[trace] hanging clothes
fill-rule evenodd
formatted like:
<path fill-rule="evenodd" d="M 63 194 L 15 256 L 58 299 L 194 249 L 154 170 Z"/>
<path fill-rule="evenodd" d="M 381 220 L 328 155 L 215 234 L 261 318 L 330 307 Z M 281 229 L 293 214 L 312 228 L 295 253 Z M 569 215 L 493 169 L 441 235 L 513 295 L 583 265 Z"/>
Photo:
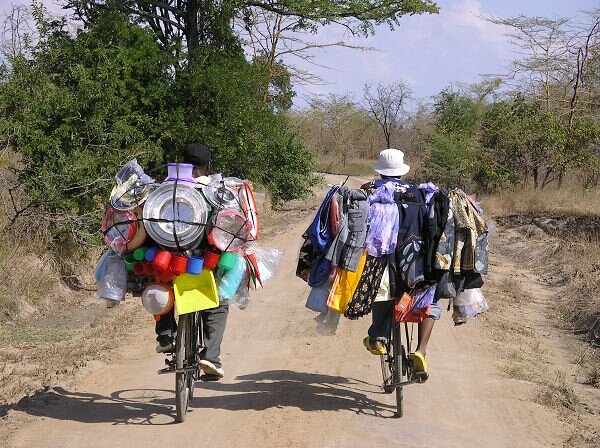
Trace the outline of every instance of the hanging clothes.
<path fill-rule="evenodd" d="M 418 283 L 425 279 L 425 268 L 426 264 L 423 237 L 423 224 L 427 211 L 427 207 L 425 203 L 425 193 L 412 184 L 398 179 L 393 179 L 395 190 L 395 200 L 399 213 L 399 226 L 396 251 L 388 256 L 390 275 L 390 288 L 391 296 L 396 298 L 401 297 L 403 293 L 414 289 Z"/>
<path fill-rule="evenodd" d="M 366 250 L 368 254 L 374 257 L 380 257 L 394 252 L 396 248 L 399 225 L 399 212 L 395 202 L 395 186 L 393 182 L 387 182 L 375 190 L 375 192 L 369 196 L 368 200 L 370 205 L 367 221 L 368 227 L 365 244 Z"/>
<path fill-rule="evenodd" d="M 349 303 L 355 292 L 362 275 L 366 261 L 367 253 L 363 252 L 356 272 L 343 269 L 339 270 L 339 280 L 333 293 L 328 299 L 327 306 L 338 313 L 343 314 L 347 308 Z"/>
<path fill-rule="evenodd" d="M 454 258 L 452 266 L 454 273 L 460 273 L 461 270 L 470 271 L 475 270 L 475 250 L 477 239 L 488 231 L 487 225 L 467 196 L 462 190 L 457 189 L 450 192 L 450 198 L 453 204 L 455 227 L 455 237 Z"/>
<path fill-rule="evenodd" d="M 367 234 L 367 219 L 369 208 L 366 192 L 359 190 L 340 187 L 335 196 L 339 203 L 339 230 L 328 249 L 325 258 L 330 261 L 332 266 L 355 272 L 358 268 L 359 263 L 364 249 L 365 241 Z"/>

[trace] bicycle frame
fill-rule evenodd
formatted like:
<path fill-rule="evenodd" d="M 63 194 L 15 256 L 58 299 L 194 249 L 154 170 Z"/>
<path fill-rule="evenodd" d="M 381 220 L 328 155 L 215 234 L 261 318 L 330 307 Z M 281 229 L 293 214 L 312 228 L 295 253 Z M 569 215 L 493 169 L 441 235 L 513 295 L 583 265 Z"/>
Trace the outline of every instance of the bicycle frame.
<path fill-rule="evenodd" d="M 409 357 L 412 339 L 409 334 L 408 327 L 408 323 L 404 323 L 405 337 L 404 345 L 401 334 L 401 329 L 402 323 L 396 321 L 393 313 L 392 313 L 388 338 L 386 345 L 386 354 L 381 356 L 381 363 L 383 378 L 384 381 L 382 387 L 385 393 L 389 393 L 396 392 L 396 417 L 403 417 L 403 387 L 418 382 L 418 379 L 413 377 L 413 372 Z"/>
<path fill-rule="evenodd" d="M 168 357 L 165 361 L 167 367 L 158 371 L 158 374 L 175 373 L 175 384 L 176 420 L 181 423 L 185 420 L 189 403 L 193 397 L 193 393 L 196 381 L 200 379 L 200 371 L 198 367 L 199 355 L 204 346 L 204 334 L 203 323 L 201 312 L 195 312 L 180 316 L 174 346 Z"/>

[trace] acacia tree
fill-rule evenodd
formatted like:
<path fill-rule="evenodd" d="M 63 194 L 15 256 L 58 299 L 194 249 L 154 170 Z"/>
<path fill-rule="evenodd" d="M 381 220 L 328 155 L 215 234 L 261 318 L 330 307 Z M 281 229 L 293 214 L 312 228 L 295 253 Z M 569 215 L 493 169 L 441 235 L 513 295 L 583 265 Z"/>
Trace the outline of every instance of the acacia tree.
<path fill-rule="evenodd" d="M 566 136 L 563 140 L 563 146 L 556 151 L 553 158 L 548 162 L 544 179 L 556 179 L 561 186 L 566 169 L 581 165 L 586 158 L 582 151 L 581 129 L 588 127 L 587 122 L 597 120 L 598 101 L 600 85 L 597 69 L 600 50 L 600 8 L 585 13 L 583 20 L 562 18 L 552 19 L 522 16 L 511 18 L 488 18 L 490 22 L 509 27 L 507 35 L 511 43 L 518 49 L 519 55 L 512 63 L 513 67 L 507 79 L 511 81 L 516 92 L 524 93 L 528 100 L 539 101 L 545 112 L 554 114 L 562 127 Z"/>
<path fill-rule="evenodd" d="M 397 25 L 402 16 L 409 14 L 434 13 L 438 12 L 438 8 L 432 0 L 358 0 L 344 1 L 340 0 L 326 1 L 298 0 L 165 0 L 159 1 L 147 0 L 63 0 L 64 7 L 75 10 L 76 16 L 85 21 L 93 21 L 101 10 L 112 9 L 125 13 L 146 24 L 154 31 L 162 45 L 167 48 L 181 49 L 184 43 L 187 48 L 188 58 L 193 58 L 196 48 L 208 44 L 227 47 L 228 44 L 234 44 L 232 28 L 236 17 L 251 17 L 251 10 L 256 9 L 266 11 L 285 17 L 294 17 L 298 19 L 296 30 L 316 30 L 321 26 L 336 23 L 345 27 L 354 34 L 365 35 L 373 33 L 375 25 L 384 24 L 393 27 Z"/>
<path fill-rule="evenodd" d="M 365 85 L 364 90 L 364 98 L 369 112 L 378 123 L 382 129 L 388 149 L 391 147 L 391 139 L 394 132 L 399 127 L 401 118 L 405 111 L 406 102 L 412 97 L 412 91 L 405 81 L 398 81 L 388 85 L 379 83 L 374 89 L 372 85 Z"/>

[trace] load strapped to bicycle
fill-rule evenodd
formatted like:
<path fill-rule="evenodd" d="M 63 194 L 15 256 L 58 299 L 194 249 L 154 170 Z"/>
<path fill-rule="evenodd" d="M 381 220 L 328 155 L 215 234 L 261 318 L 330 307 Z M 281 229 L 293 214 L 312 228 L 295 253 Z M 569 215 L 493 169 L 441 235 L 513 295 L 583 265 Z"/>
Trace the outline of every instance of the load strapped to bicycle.
<path fill-rule="evenodd" d="M 127 291 L 140 293 L 143 306 L 157 321 L 157 341 L 165 334 L 175 342 L 156 349 L 167 355 L 166 366 L 157 373 L 176 373 L 176 408 L 178 421 L 184 421 L 196 381 L 202 379 L 199 365 L 206 350 L 204 324 L 201 314 L 224 304 L 245 308 L 249 302 L 249 289 L 261 286 L 274 276 L 282 257 L 282 251 L 262 248 L 256 243 L 259 233 L 257 206 L 249 183 L 240 179 L 218 175 L 194 177 L 194 165 L 170 162 L 163 182 L 156 182 L 151 176 L 165 170 L 162 166 L 147 175 L 135 159 L 125 165 L 115 177 L 116 181 L 102 225 L 102 232 L 109 248 L 100 258 L 96 271 L 97 295 L 112 305 L 124 300 Z M 158 331 L 161 324 L 167 331 Z"/>
<path fill-rule="evenodd" d="M 357 319 L 372 313 L 372 324 L 363 342 L 369 352 L 380 356 L 383 375 L 383 391 L 390 393 L 396 391 L 396 416 L 402 416 L 402 386 L 425 382 L 428 378 L 428 367 L 425 359 L 426 347 L 434 323 L 441 315 L 440 299 L 453 299 L 453 318 L 456 325 L 466 322 L 467 317 L 474 317 L 488 309 L 480 289 L 483 284 L 482 275 L 487 273 L 488 230 L 478 203 L 459 189 L 441 189 L 430 182 L 416 186 L 399 178 L 410 169 L 403 161 L 403 152 L 393 149 L 381 151 L 379 163 L 373 168 L 383 177 L 356 189 L 346 188 L 345 183 L 331 186 L 309 227 L 304 234 L 296 274 L 312 287 L 305 306 L 317 313 L 318 333 L 334 334 L 341 314 L 350 319 Z M 418 343 L 413 352 L 410 322 L 419 324 Z M 405 342 L 401 338 L 401 325 L 404 324 Z"/>

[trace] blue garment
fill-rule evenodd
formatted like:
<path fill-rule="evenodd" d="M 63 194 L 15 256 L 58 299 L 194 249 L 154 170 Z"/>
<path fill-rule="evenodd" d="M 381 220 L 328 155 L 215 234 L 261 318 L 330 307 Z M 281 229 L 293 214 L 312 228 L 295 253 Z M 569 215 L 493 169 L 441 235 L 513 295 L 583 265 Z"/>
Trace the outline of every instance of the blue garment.
<path fill-rule="evenodd" d="M 380 257 L 394 252 L 396 248 L 399 224 L 399 212 L 394 199 L 395 191 L 395 184 L 392 182 L 387 182 L 375 190 L 375 192 L 368 197 L 370 206 L 367 219 L 368 229 L 365 243 L 367 254 L 376 257 Z"/>
<path fill-rule="evenodd" d="M 331 243 L 333 237 L 331 233 L 329 211 L 330 206 L 334 193 L 338 190 L 339 186 L 333 186 L 328 192 L 325 198 L 321 204 L 313 220 L 306 233 L 315 248 L 321 252 L 325 252 Z"/>

